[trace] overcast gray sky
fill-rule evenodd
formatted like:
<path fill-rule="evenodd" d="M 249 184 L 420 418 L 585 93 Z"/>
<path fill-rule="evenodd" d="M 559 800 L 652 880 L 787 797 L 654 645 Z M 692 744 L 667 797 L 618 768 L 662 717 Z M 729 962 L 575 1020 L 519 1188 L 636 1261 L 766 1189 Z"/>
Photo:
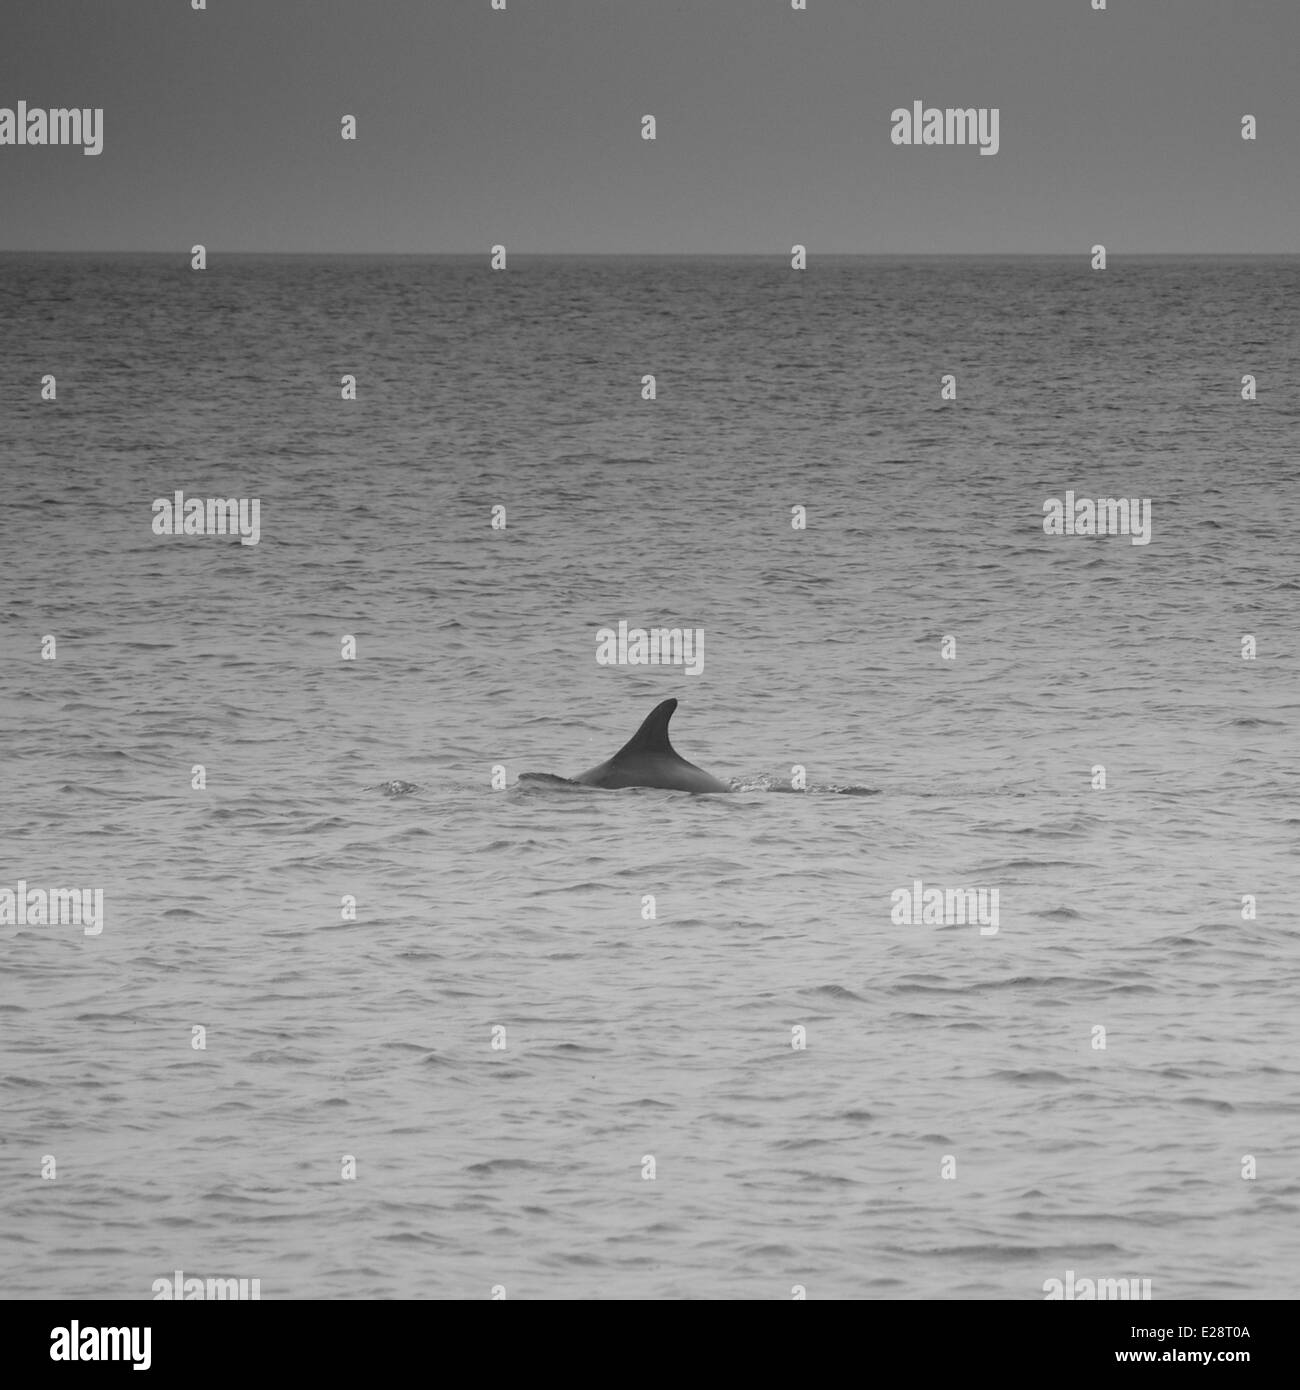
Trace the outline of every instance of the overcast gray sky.
<path fill-rule="evenodd" d="M 27 0 L 7 7 L 0 50 L 0 105 L 104 107 L 104 153 L 92 159 L 73 149 L 0 147 L 0 248 L 9 249 L 177 250 L 201 241 L 213 250 L 479 252 L 500 241 L 516 252 L 760 252 L 785 255 L 796 241 L 817 252 L 1076 252 L 1100 240 L 1113 252 L 1300 252 L 1300 0 L 1112 0 L 1101 14 L 1086 0 L 813 0 L 799 13 L 785 0 L 510 0 L 503 14 L 484 0 L 214 0 L 199 14 L 184 0 Z M 891 145 L 891 110 L 920 99 L 928 105 L 1000 108 L 1000 151 Z M 1244 113 L 1259 119 L 1256 143 L 1239 138 Z M 358 117 L 358 141 L 339 138 L 344 113 Z M 640 139 L 644 113 L 656 115 L 658 140 Z"/>

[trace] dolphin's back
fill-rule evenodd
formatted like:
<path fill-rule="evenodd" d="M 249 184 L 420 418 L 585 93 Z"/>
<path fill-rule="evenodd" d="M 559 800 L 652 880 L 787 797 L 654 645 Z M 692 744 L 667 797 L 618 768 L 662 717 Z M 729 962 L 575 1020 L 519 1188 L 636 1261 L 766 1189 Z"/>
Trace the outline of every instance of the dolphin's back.
<path fill-rule="evenodd" d="M 609 789 L 638 786 L 685 790 L 693 792 L 729 792 L 732 788 L 680 757 L 673 748 L 668 737 L 668 724 L 678 704 L 676 698 L 663 701 L 650 713 L 632 737 L 612 758 L 574 779 L 581 784 Z"/>

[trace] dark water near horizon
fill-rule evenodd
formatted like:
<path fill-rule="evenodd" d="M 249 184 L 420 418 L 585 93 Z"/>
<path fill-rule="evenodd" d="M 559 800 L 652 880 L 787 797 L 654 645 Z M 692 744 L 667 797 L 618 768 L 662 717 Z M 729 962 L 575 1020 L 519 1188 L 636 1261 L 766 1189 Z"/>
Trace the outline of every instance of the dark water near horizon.
<path fill-rule="evenodd" d="M 1092 273 L 1085 258 L 783 260 L 514 258 L 504 274 L 477 258 L 218 258 L 200 275 L 182 258 L 0 256 L 0 456 L 5 584 L 0 609 L 1 886 L 101 886 L 107 924 L 0 930 L 0 1295 L 145 1297 L 171 1274 L 259 1278 L 268 1297 L 715 1297 L 1040 1298 L 1050 1278 L 1150 1278 L 1155 1299 L 1300 1294 L 1300 805 L 1299 258 L 1144 259 Z M 520 785 L 520 772 L 575 774 L 605 759 L 670 695 L 678 752 L 741 789 L 729 797 Z M 619 624 L 704 629 L 704 671 L 596 665 L 596 629 Z M 186 495 L 260 498 L 260 541 L 153 535 L 151 502 Z M 1043 534 L 1043 502 L 1075 494 L 1151 499 L 1152 541 Z M 914 882 L 999 889 L 999 931 L 891 922 L 891 893 Z M 774 795 L 804 765 L 808 792 Z"/>

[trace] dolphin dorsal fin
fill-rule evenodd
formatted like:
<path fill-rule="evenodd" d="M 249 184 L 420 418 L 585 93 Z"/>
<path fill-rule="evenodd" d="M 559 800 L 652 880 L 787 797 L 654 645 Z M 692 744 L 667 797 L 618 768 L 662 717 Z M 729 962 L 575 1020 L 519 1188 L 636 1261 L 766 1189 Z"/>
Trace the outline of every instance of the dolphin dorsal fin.
<path fill-rule="evenodd" d="M 677 757 L 668 737 L 668 724 L 679 702 L 674 697 L 660 703 L 646 718 L 631 739 L 620 749 L 614 758 L 633 753 L 665 753 Z"/>

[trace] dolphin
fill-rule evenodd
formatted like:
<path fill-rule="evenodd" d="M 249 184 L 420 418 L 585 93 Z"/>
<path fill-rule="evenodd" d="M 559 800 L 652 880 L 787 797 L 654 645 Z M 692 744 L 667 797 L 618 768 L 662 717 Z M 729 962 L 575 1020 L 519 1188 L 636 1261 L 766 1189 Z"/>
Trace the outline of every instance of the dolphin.
<path fill-rule="evenodd" d="M 669 742 L 668 724 L 679 703 L 674 697 L 657 705 L 629 741 L 612 758 L 573 779 L 579 784 L 609 789 L 639 786 L 683 790 L 695 793 L 714 793 L 731 792 L 732 788 L 679 756 Z"/>

